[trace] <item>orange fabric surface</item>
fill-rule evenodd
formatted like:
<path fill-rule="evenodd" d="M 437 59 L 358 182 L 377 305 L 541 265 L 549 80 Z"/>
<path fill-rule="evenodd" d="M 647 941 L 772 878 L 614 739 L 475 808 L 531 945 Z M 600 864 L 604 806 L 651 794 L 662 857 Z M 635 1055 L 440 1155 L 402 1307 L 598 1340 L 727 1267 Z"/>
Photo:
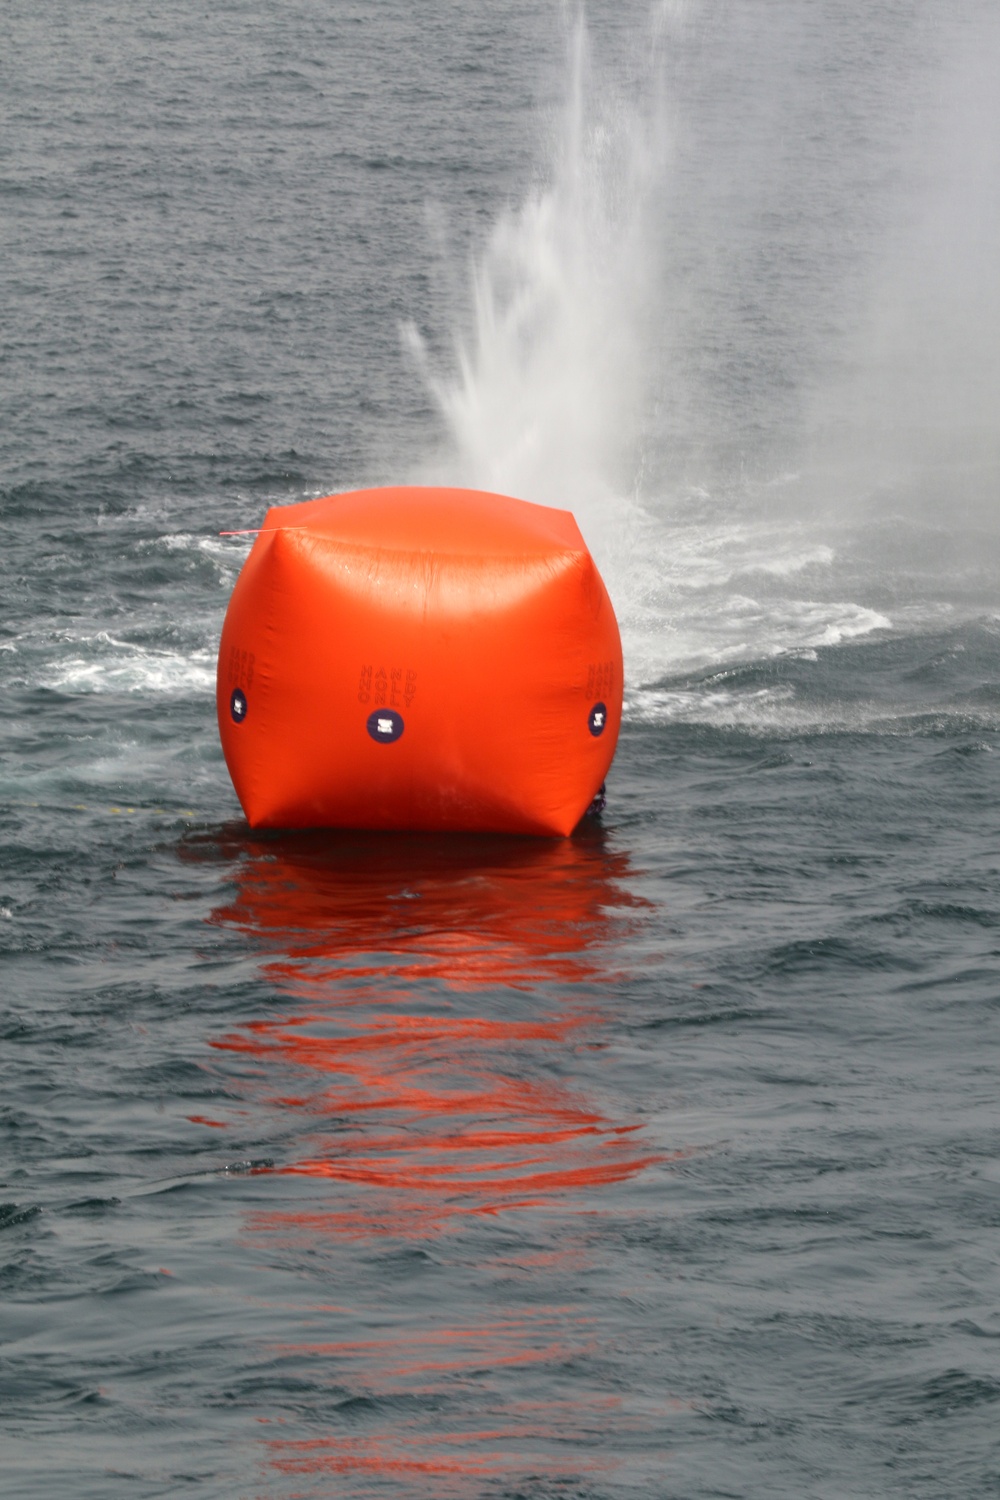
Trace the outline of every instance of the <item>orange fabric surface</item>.
<path fill-rule="evenodd" d="M 622 716 L 622 659 L 618 628 L 605 586 L 570 513 L 476 491 L 404 487 L 334 496 L 270 510 L 234 589 L 221 636 L 216 699 L 223 751 L 250 826 L 468 830 L 563 835 L 572 831 L 608 773 Z"/>

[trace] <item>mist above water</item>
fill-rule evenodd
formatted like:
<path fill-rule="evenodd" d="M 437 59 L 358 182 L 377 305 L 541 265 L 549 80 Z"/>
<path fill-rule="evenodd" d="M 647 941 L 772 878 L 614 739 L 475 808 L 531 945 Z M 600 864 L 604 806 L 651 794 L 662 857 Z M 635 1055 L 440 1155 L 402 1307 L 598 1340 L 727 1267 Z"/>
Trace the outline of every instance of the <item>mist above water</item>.
<path fill-rule="evenodd" d="M 914 119 L 902 150 L 892 214 L 875 248 L 855 323 L 847 336 L 842 377 L 821 387 L 811 406 L 813 458 L 835 473 L 853 471 L 855 493 L 872 501 L 875 494 L 925 521 L 996 532 L 1000 482 L 1000 284 L 996 272 L 1000 250 L 1000 109 L 996 83 L 1000 52 L 1000 12 L 971 5 L 962 19 L 943 25 L 935 66 L 922 79 L 923 108 Z"/>
<path fill-rule="evenodd" d="M 421 337 L 412 325 L 405 330 L 408 344 L 421 361 L 447 426 L 452 446 L 443 461 L 457 482 L 571 508 L 594 523 L 610 497 L 629 493 L 647 381 L 641 325 L 652 300 L 649 211 L 666 167 L 666 141 L 656 117 L 655 98 L 629 103 L 620 87 L 602 84 L 591 66 L 589 35 L 581 21 L 569 41 L 567 101 L 559 119 L 549 122 L 550 168 L 547 179 L 530 190 L 518 208 L 503 208 L 472 271 L 471 328 L 456 339 L 453 371 L 434 373 Z"/>
<path fill-rule="evenodd" d="M 473 265 L 469 317 L 456 328 L 453 357 L 435 357 L 413 326 L 405 332 L 441 412 L 447 440 L 434 465 L 439 478 L 572 508 L 604 570 L 620 613 L 632 686 L 695 668 L 816 648 L 985 606 L 996 572 L 1000 302 L 994 267 L 1000 243 L 1000 113 L 995 102 L 1000 20 L 982 3 L 953 18 L 927 1 L 907 8 L 830 3 L 816 10 L 790 0 L 750 13 L 729 0 L 659 6 L 631 39 L 581 19 L 570 29 L 563 111 L 544 120 L 540 175 L 516 206 L 502 205 Z"/>

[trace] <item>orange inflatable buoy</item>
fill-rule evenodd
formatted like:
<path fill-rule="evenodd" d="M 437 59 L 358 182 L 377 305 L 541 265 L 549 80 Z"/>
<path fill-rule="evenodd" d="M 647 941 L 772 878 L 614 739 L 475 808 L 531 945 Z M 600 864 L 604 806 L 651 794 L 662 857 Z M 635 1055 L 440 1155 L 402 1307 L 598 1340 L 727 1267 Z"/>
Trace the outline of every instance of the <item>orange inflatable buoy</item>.
<path fill-rule="evenodd" d="M 223 751 L 241 804 L 252 827 L 459 830 L 561 835 L 570 834 L 600 788 L 614 755 L 621 717 L 622 659 L 618 628 L 608 594 L 571 513 L 496 495 L 457 489 L 400 487 L 350 493 L 270 510 L 235 586 L 222 631 L 217 678 L 217 706 Z"/>

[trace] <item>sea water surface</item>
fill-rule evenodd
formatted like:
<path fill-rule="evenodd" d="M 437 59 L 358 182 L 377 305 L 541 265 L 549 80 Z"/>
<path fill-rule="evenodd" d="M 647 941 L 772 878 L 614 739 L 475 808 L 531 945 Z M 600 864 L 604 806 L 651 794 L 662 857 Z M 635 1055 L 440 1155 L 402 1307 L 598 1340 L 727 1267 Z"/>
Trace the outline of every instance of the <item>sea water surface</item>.
<path fill-rule="evenodd" d="M 528 0 L 310 3 L 6 0 L 0 45 L 0 1493 L 14 1500 L 349 1497 L 984 1497 L 1000 1490 L 1000 437 L 999 17 L 989 0 L 590 1 L 586 14 Z M 565 841 L 249 832 L 228 780 L 214 727 L 214 662 L 222 615 L 250 539 L 267 507 L 362 485 L 429 479 L 489 487 L 574 510 L 610 585 L 626 644 L 626 716 L 604 816 Z"/>

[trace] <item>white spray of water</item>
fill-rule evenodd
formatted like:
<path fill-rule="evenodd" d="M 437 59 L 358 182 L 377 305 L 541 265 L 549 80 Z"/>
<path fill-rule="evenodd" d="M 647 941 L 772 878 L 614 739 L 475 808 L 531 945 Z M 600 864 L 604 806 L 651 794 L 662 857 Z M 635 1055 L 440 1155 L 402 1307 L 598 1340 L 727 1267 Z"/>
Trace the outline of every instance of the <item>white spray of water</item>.
<path fill-rule="evenodd" d="M 445 462 L 451 481 L 572 509 L 589 535 L 599 534 L 635 487 L 635 451 L 645 383 L 640 322 L 648 305 L 649 241 L 646 219 L 651 193 L 664 171 L 665 137 L 652 108 L 631 106 L 617 91 L 595 89 L 586 30 L 580 22 L 571 41 L 568 98 L 555 132 L 551 177 L 514 211 L 503 211 L 473 272 L 473 324 L 470 336 L 457 342 L 455 374 L 433 375 L 423 341 L 412 324 L 403 331 L 409 347 L 421 361 L 452 438 L 452 449 Z"/>
<path fill-rule="evenodd" d="M 918 69 L 935 65 L 906 52 L 905 29 L 873 12 L 871 49 L 861 48 L 847 17 L 818 30 L 804 7 L 777 6 L 762 28 L 722 1 L 698 7 L 700 32 L 680 5 L 661 6 L 629 79 L 601 74 L 581 22 L 571 38 L 565 108 L 553 132 L 548 175 L 516 208 L 502 210 L 472 272 L 472 321 L 456 341 L 454 368 L 442 374 L 413 326 L 404 331 L 445 421 L 449 447 L 432 468 L 435 478 L 567 507 L 575 513 L 607 579 L 622 626 L 633 711 L 677 716 L 670 681 L 683 672 L 831 646 L 904 623 L 912 590 L 886 581 L 892 565 L 815 492 L 812 458 L 836 479 L 827 449 L 809 445 L 834 403 L 830 377 L 864 317 L 863 288 L 894 209 L 878 185 L 900 175 L 893 153 L 907 130 Z M 891 416 L 891 401 L 867 387 L 859 395 L 872 433 Z M 888 40 L 897 47 L 891 83 L 875 92 L 877 48 Z"/>

